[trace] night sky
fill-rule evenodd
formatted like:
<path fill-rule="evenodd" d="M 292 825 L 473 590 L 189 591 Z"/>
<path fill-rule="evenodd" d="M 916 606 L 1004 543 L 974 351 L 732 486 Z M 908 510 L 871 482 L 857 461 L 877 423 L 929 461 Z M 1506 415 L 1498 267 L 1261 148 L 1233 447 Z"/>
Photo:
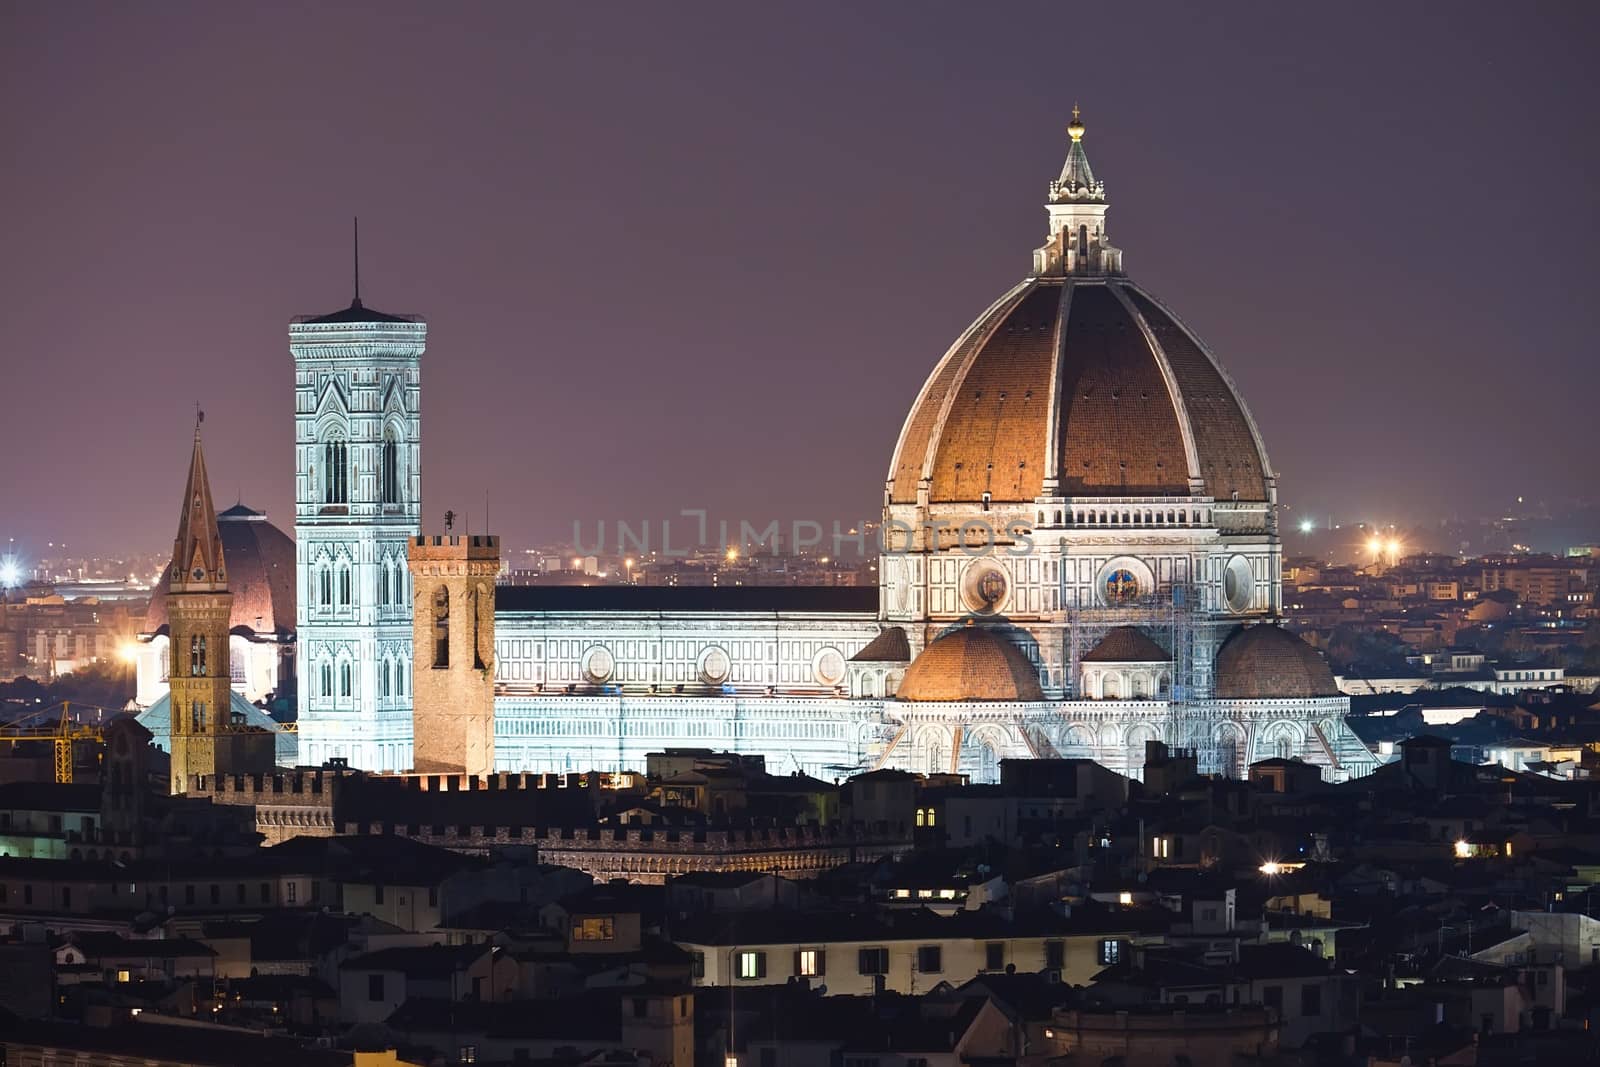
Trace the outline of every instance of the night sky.
<path fill-rule="evenodd" d="M 1495 511 L 1511 499 L 1582 496 L 1593 487 L 1596 208 L 1599 4 L 830 4 L 7 3 L 0 15 L 0 537 L 93 550 L 156 549 L 173 534 L 197 399 L 205 406 L 208 459 L 220 507 L 241 497 L 292 530 L 292 375 L 287 320 L 349 304 L 351 215 L 361 216 L 365 303 L 429 319 L 423 402 L 425 523 L 436 528 L 446 507 L 480 518 L 488 491 L 494 526 L 514 542 L 569 537 L 573 520 L 662 518 L 698 506 L 733 520 L 873 517 L 897 433 L 922 381 L 958 332 L 1026 271 L 1043 234 L 1045 186 L 1060 168 L 1072 103 L 1082 103 L 1088 155 L 1110 194 L 1109 235 L 1133 277 L 1167 302 L 1216 350 L 1257 417 L 1292 514 L 1386 521 Z"/>

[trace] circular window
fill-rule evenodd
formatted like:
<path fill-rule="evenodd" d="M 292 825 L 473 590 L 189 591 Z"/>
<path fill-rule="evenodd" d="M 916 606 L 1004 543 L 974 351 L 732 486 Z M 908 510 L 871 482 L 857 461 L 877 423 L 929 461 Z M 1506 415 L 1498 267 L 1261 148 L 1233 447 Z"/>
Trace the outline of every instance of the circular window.
<path fill-rule="evenodd" d="M 1106 575 L 1104 586 L 1105 598 L 1108 603 L 1115 604 L 1125 603 L 1136 599 L 1140 592 L 1140 584 L 1137 576 L 1128 568 L 1116 568 Z"/>
<path fill-rule="evenodd" d="M 966 605 L 971 611 L 981 614 L 992 614 L 1000 610 L 1006 600 L 1009 584 L 1006 573 L 1002 567 L 991 560 L 980 560 L 970 565 L 963 576 L 962 585 L 962 596 Z"/>
<path fill-rule="evenodd" d="M 609 650 L 602 646 L 595 646 L 588 651 L 584 658 L 584 672 L 589 680 L 596 683 L 602 683 L 606 681 L 612 676 L 615 666 L 615 661 Z"/>
<path fill-rule="evenodd" d="M 726 682 L 731 673 L 731 659 L 722 647 L 712 646 L 704 651 L 700 656 L 699 671 L 701 679 L 708 684 L 718 685 Z"/>
<path fill-rule="evenodd" d="M 1149 596 L 1156 591 L 1153 574 L 1143 562 L 1133 557 L 1118 557 L 1107 561 L 1100 569 L 1097 576 L 1096 585 L 1101 603 L 1113 607 L 1132 604 L 1141 598 Z"/>
<path fill-rule="evenodd" d="M 1224 600 L 1229 610 L 1236 613 L 1247 611 L 1251 607 L 1254 589 L 1254 579 L 1249 560 L 1245 557 L 1236 555 L 1229 560 L 1224 572 L 1223 587 Z"/>
<path fill-rule="evenodd" d="M 813 675 L 819 683 L 826 686 L 837 686 L 845 679 L 846 665 L 841 651 L 830 647 L 820 651 L 813 660 Z"/>

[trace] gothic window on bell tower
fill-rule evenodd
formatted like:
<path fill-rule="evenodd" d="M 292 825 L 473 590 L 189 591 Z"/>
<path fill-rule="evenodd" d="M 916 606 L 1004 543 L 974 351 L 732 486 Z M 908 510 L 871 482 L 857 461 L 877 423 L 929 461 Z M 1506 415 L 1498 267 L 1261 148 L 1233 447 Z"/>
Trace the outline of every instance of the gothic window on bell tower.
<path fill-rule="evenodd" d="M 352 697 L 352 666 L 350 662 L 345 661 L 340 664 L 340 686 L 339 697 L 344 698 Z"/>
<path fill-rule="evenodd" d="M 330 698 L 334 695 L 333 684 L 333 671 L 331 663 L 324 661 L 320 666 L 320 684 L 319 688 L 321 697 Z"/>
<path fill-rule="evenodd" d="M 323 503 L 327 505 L 343 505 L 349 503 L 348 472 L 348 445 L 342 436 L 334 435 L 323 442 Z"/>
<path fill-rule="evenodd" d="M 389 606 L 391 599 L 391 569 L 389 563 L 386 559 L 380 564 L 379 573 L 379 606 L 384 607 Z"/>
<path fill-rule="evenodd" d="M 197 678 L 206 677 L 207 671 L 206 638 L 200 635 L 192 635 L 190 643 L 190 676 Z"/>
<path fill-rule="evenodd" d="M 320 606 L 325 609 L 332 607 L 332 578 L 330 569 L 325 566 L 318 569 L 318 601 Z"/>
<path fill-rule="evenodd" d="M 342 609 L 350 607 L 352 602 L 352 585 L 351 570 L 348 564 L 340 564 L 338 574 L 338 581 L 339 599 L 338 606 Z"/>
<path fill-rule="evenodd" d="M 398 433 L 392 426 L 385 430 L 381 448 L 380 465 L 380 493 L 381 503 L 385 505 L 398 505 L 401 501 L 399 474 L 399 448 Z"/>

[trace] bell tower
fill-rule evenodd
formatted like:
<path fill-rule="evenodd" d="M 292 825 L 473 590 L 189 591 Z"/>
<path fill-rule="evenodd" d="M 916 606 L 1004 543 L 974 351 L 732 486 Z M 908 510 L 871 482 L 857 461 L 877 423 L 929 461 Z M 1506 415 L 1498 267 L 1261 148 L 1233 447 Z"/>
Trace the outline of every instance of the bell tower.
<path fill-rule="evenodd" d="M 167 609 L 170 630 L 171 782 L 173 793 L 185 792 L 190 776 L 217 774 L 219 737 L 231 726 L 231 670 L 229 644 L 229 623 L 232 605 L 224 556 L 206 469 L 198 420 L 189 470 L 170 569 Z"/>
<path fill-rule="evenodd" d="M 361 303 L 358 274 L 353 304 L 332 314 L 296 319 L 288 329 L 295 370 L 295 423 L 298 725 L 300 763 L 318 765 L 337 757 L 366 770 L 397 771 L 411 767 L 411 608 L 406 544 L 418 531 L 420 512 L 420 365 L 427 341 L 427 326 L 419 317 L 385 314 Z"/>

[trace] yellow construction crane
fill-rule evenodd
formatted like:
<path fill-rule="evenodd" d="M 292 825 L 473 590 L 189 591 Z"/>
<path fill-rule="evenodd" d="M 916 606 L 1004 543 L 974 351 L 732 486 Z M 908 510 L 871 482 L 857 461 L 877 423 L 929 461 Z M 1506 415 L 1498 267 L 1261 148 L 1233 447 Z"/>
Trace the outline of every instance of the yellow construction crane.
<path fill-rule="evenodd" d="M 41 722 L 30 724 L 30 720 L 40 719 L 55 708 L 43 709 L 15 722 L 0 727 L 0 743 L 12 745 L 13 750 L 18 742 L 51 741 L 54 751 L 54 778 L 56 782 L 69 783 L 73 781 L 73 743 L 80 740 L 103 740 L 103 728 L 97 724 L 93 725 L 74 722 L 71 718 L 71 702 L 61 702 L 59 720 L 52 723 Z M 83 705 L 104 712 L 110 710 L 96 705 Z"/>

